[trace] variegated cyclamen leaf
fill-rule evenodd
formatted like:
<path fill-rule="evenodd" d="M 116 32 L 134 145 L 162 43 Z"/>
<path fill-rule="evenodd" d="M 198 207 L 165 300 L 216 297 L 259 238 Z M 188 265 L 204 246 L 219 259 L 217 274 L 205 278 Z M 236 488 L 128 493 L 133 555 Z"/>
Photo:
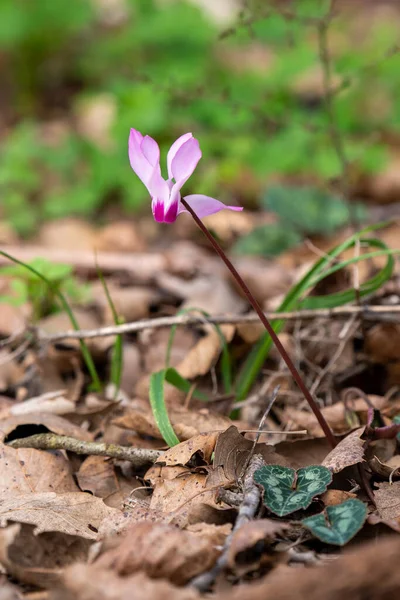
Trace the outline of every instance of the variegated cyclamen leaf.
<path fill-rule="evenodd" d="M 264 504 L 274 513 L 279 516 L 283 516 L 308 507 L 314 497 L 325 492 L 332 479 L 332 473 L 325 467 L 316 465 L 302 468 L 296 471 L 290 468 L 277 465 L 267 465 L 255 471 L 254 478 L 255 482 L 263 486 L 264 490 Z"/>
<path fill-rule="evenodd" d="M 331 544 L 342 546 L 348 543 L 362 527 L 365 521 L 367 514 L 367 507 L 364 503 L 357 499 L 350 499 L 341 504 L 327 507 L 324 512 L 302 520 L 302 525 L 311 531 L 313 535 L 322 541 Z"/>

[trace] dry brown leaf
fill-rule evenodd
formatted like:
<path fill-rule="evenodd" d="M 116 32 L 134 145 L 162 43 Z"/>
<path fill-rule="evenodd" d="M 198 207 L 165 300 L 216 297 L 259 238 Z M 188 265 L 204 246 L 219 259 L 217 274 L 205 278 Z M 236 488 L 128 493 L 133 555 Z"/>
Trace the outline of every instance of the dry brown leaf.
<path fill-rule="evenodd" d="M 47 413 L 58 415 L 62 415 L 74 412 L 76 406 L 75 402 L 67 398 L 62 393 L 55 395 L 53 392 L 49 394 L 43 394 L 13 405 L 8 412 L 8 415 L 18 415 L 34 413 L 36 412 Z"/>
<path fill-rule="evenodd" d="M 98 232 L 96 241 L 98 250 L 109 252 L 124 252 L 129 253 L 138 252 L 142 252 L 147 248 L 143 236 L 139 230 L 139 226 L 135 224 L 132 220 L 125 220 L 123 221 L 115 221 L 105 226 Z"/>
<path fill-rule="evenodd" d="M 213 453 L 218 436 L 218 432 L 212 432 L 210 433 L 202 433 L 191 438 L 167 450 L 157 462 L 166 466 L 182 465 L 186 465 L 196 452 L 206 463 L 210 464 L 212 453 Z"/>
<path fill-rule="evenodd" d="M 276 521 L 269 519 L 260 519 L 248 522 L 234 532 L 230 543 L 227 558 L 228 564 L 232 569 L 234 568 L 239 556 L 251 551 L 259 542 L 264 541 L 266 545 L 270 545 L 279 536 L 291 527 L 283 521 Z"/>
<path fill-rule="evenodd" d="M 238 73 L 243 73 L 254 72 L 259 74 L 267 72 L 272 68 L 275 61 L 275 54 L 273 49 L 263 44 L 259 41 L 254 40 L 240 47 L 221 45 L 216 49 L 218 59 L 231 70 L 233 70 Z M 232 213 L 235 215 L 244 213 Z"/>
<path fill-rule="evenodd" d="M 296 469 L 307 466 L 321 464 L 324 459 L 329 453 L 331 449 L 330 445 L 325 438 L 302 439 L 300 440 L 280 442 L 275 447 L 275 451 L 286 459 L 288 463 L 291 467 Z"/>
<path fill-rule="evenodd" d="M 238 212 L 232 212 L 234 211 L 223 214 L 222 212 L 211 215 L 204 218 L 204 222 L 208 229 L 210 229 L 217 234 L 218 238 L 226 244 L 231 243 L 240 235 L 244 235 L 250 232 L 254 227 L 255 218 L 248 211 Z"/>
<path fill-rule="evenodd" d="M 81 490 L 90 492 L 95 496 L 105 499 L 118 491 L 119 487 L 117 478 L 115 472 L 113 462 L 102 456 L 89 456 L 84 460 L 76 474 L 76 479 Z"/>
<path fill-rule="evenodd" d="M 27 448 L 15 449 L 0 443 L 0 498 L 11 497 L 18 494 L 27 494 L 35 492 L 54 492 L 61 493 L 78 491 L 71 470 L 70 464 L 61 451 L 49 452 Z"/>
<path fill-rule="evenodd" d="M 142 367 L 142 357 L 136 344 L 130 343 L 124 343 L 123 350 L 123 358 L 121 380 L 121 389 L 132 396 L 135 386 L 143 374 Z"/>
<path fill-rule="evenodd" d="M 16 334 L 16 332 L 23 331 L 26 327 L 30 320 L 32 315 L 32 308 L 28 303 L 21 306 L 16 306 L 12 304 L 2 303 L 0 315 L 0 332 L 1 336 L 8 337 Z M 2 358 L 5 354 L 2 350 L 1 354 Z"/>
<path fill-rule="evenodd" d="M 111 571 L 98 568 L 94 565 L 77 564 L 67 569 L 63 577 L 63 587 L 55 590 L 49 600 L 200 600 L 200 596 L 195 590 L 188 588 L 177 588 L 168 582 L 151 579 L 141 573 L 132 576 L 120 577 Z"/>
<path fill-rule="evenodd" d="M 123 533 L 134 524 L 139 522 L 146 521 L 168 524 L 183 528 L 187 523 L 186 516 L 174 515 L 150 508 L 150 500 L 144 500 L 133 495 L 125 500 L 123 512 L 117 512 L 112 513 L 103 520 L 99 528 L 98 539 L 99 540 Z"/>
<path fill-rule="evenodd" d="M 397 535 L 391 538 L 385 537 L 379 540 L 375 539 L 368 544 L 358 545 L 351 551 L 345 551 L 343 556 L 329 562 L 323 566 L 304 568 L 283 567 L 275 569 L 260 581 L 251 585 L 240 585 L 219 594 L 217 600 L 292 600 L 296 598 L 311 600 L 390 600 L 398 597 L 400 592 L 400 577 L 399 570 L 393 567 L 397 564 L 400 548 L 400 541 Z"/>
<path fill-rule="evenodd" d="M 151 306 L 160 301 L 160 294 L 151 287 L 121 287 L 108 282 L 107 286 L 118 316 L 127 322 L 132 322 L 140 319 L 149 317 Z M 102 322 L 106 324 L 114 324 L 113 312 L 108 301 L 101 283 L 92 286 L 92 292 L 96 300 L 96 304 L 100 309 L 102 317 Z"/>
<path fill-rule="evenodd" d="M 392 361 L 400 361 L 400 326 L 396 323 L 380 323 L 375 325 L 367 331 L 365 339 L 365 350 L 371 360 L 376 363 L 385 364 Z"/>
<path fill-rule="evenodd" d="M 79 492 L 63 493 L 47 492 L 43 493 L 27 493 L 4 497 L 0 502 L 0 522 L 2 527 L 9 521 L 36 525 L 35 534 L 56 531 L 89 539 L 96 539 L 98 529 L 103 519 L 114 510 L 106 506 L 102 500 L 86 493 Z"/>
<path fill-rule="evenodd" d="M 75 107 L 75 121 L 78 132 L 82 137 L 103 150 L 108 150 L 114 146 L 113 139 L 111 135 L 111 129 L 117 114 L 117 108 L 115 96 L 110 93 L 103 92 L 89 97 L 80 98 Z"/>
<path fill-rule="evenodd" d="M 179 518 L 180 527 L 202 521 L 221 524 L 230 519 L 232 511 L 225 509 L 224 505 L 215 503 L 215 487 L 208 485 L 206 474 L 197 471 L 192 473 L 185 467 L 176 466 L 172 467 L 162 467 L 154 464 L 145 475 L 145 479 L 150 481 L 153 487 L 153 494 L 151 498 L 150 508 L 170 515 Z"/>
<path fill-rule="evenodd" d="M 142 332 L 138 335 L 139 342 L 139 347 L 143 356 L 144 372 L 149 373 L 165 368 L 168 343 L 170 335 L 170 331 L 166 329 L 155 329 Z M 170 366 L 174 367 L 181 362 L 198 340 L 198 336 L 193 329 L 179 327 L 176 332 L 170 355 Z M 143 397 L 148 397 L 148 386 L 144 395 L 140 394 Z"/>
<path fill-rule="evenodd" d="M 185 280 L 174 276 L 168 273 L 161 273 L 158 279 L 158 284 L 164 289 L 184 300 L 182 308 L 194 308 L 205 311 L 211 315 L 234 313 L 232 314 L 238 314 L 243 311 L 247 304 L 244 300 L 237 295 L 227 282 L 218 274 L 203 274 L 190 281 Z"/>
<path fill-rule="evenodd" d="M 38 536 L 34 534 L 32 526 L 16 524 L 0 529 L 0 562 L 7 571 L 7 573 L 21 582 L 37 586 L 41 588 L 49 588 L 59 583 L 63 568 L 75 562 L 86 560 L 90 544 L 89 540 L 57 533 L 45 533 Z"/>
<path fill-rule="evenodd" d="M 227 536 L 231 533 L 232 527 L 231 523 L 226 523 L 222 525 L 217 525 L 209 523 L 203 522 L 192 524 L 187 526 L 185 530 L 199 536 L 204 537 L 213 545 L 218 546 L 223 546 Z"/>
<path fill-rule="evenodd" d="M 363 398 L 358 398 L 348 403 L 348 412 L 346 409 L 344 403 L 340 401 L 331 406 L 326 407 L 322 409 L 322 413 L 334 432 L 338 434 L 348 432 L 351 427 L 350 422 L 346 419 L 346 415 L 355 412 L 359 416 L 366 418 L 368 406 Z M 311 437 L 324 437 L 324 434 L 313 413 L 304 411 L 296 410 L 290 407 L 283 413 L 282 417 L 285 423 L 294 423 L 301 429 L 306 429 Z M 381 410 L 388 404 L 387 398 L 373 395 L 368 396 L 371 405 L 376 409 Z"/>
<path fill-rule="evenodd" d="M 199 536 L 189 532 L 180 530 L 173 526 L 145 521 L 131 526 L 122 539 L 117 539 L 114 546 L 99 557 L 95 563 L 101 569 L 110 569 L 125 577 L 137 572 L 142 571 L 152 578 L 165 578 L 177 585 L 183 585 L 197 575 L 211 568 L 220 552 L 206 537 Z"/>
<path fill-rule="evenodd" d="M 176 434 L 182 440 L 189 439 L 203 432 L 211 432 L 224 430 L 231 422 L 229 418 L 204 408 L 197 411 L 187 409 L 184 407 L 177 406 L 169 410 L 169 416 Z M 156 424 L 152 413 L 147 404 L 140 403 L 136 403 L 138 410 L 127 409 L 123 415 L 114 419 L 113 424 L 126 429 L 131 429 L 142 435 L 149 435 L 153 437 L 161 439 L 161 435 Z"/>
<path fill-rule="evenodd" d="M 397 150 L 393 150 L 389 160 L 385 167 L 366 180 L 368 192 L 374 199 L 380 203 L 386 203 L 398 200 L 398 196 L 400 188 L 400 172 L 399 168 L 400 162 L 400 152 Z"/>
<path fill-rule="evenodd" d="M 90 442 L 93 438 L 93 434 L 65 419 L 57 415 L 37 412 L 33 413 L 10 417 L 4 420 L 0 421 L 0 441 L 4 441 L 14 431 L 14 437 L 18 437 L 15 430 L 20 427 L 24 429 L 24 436 L 31 435 L 47 430 L 58 435 L 65 435 Z"/>
<path fill-rule="evenodd" d="M 394 477 L 396 474 L 396 466 L 400 466 L 398 461 L 394 460 L 393 466 L 389 466 L 390 461 L 393 459 L 397 448 L 397 443 L 396 439 L 381 439 L 369 443 L 366 450 L 366 458 L 370 467 L 374 473 L 376 473 L 384 478 Z"/>
<path fill-rule="evenodd" d="M 8 578 L 4 575 L 0 575 L 0 600 L 23 600 L 24 597 L 21 590 L 19 590 L 17 586 L 9 583 Z"/>
<path fill-rule="evenodd" d="M 69 218 L 52 221 L 47 221 L 40 227 L 38 243 L 47 248 L 61 248 L 79 250 L 88 250 L 93 251 L 96 247 L 96 232 L 92 226 L 87 221 L 83 221 L 75 218 Z"/>
<path fill-rule="evenodd" d="M 181 376 L 190 379 L 194 379 L 195 377 L 207 374 L 220 355 L 222 350 L 222 346 L 220 337 L 217 331 L 211 327 L 205 337 L 201 338 L 180 363 L 175 367 Z M 235 332 L 235 325 L 221 325 L 220 330 L 228 344 L 232 340 Z"/>
<path fill-rule="evenodd" d="M 358 497 L 353 493 L 341 490 L 334 489 L 330 489 L 321 496 L 321 499 L 325 506 L 332 506 L 340 504 L 344 502 L 349 499 Z"/>
<path fill-rule="evenodd" d="M 338 443 L 338 444 L 325 458 L 322 462 L 322 465 L 330 469 L 333 473 L 337 473 L 348 467 L 364 461 L 364 447 L 365 441 L 360 438 L 365 428 L 359 428 L 351 433 Z"/>
<path fill-rule="evenodd" d="M 235 258 L 235 265 L 261 305 L 265 305 L 265 303 L 280 296 L 288 291 L 294 280 L 292 271 L 284 268 L 275 261 L 269 260 L 254 256 L 250 257 L 243 256 Z M 243 290 L 238 290 L 239 294 L 243 294 Z"/>
<path fill-rule="evenodd" d="M 10 355 L 8 350 L 4 349 L 0 349 L 0 391 L 5 391 L 17 387 L 23 380 L 25 372 L 23 364 L 19 364 L 17 361 L 9 359 Z"/>
<path fill-rule="evenodd" d="M 62 331 L 69 330 L 71 325 L 68 315 L 64 312 L 50 315 L 40 320 L 38 324 L 43 331 L 50 334 Z M 80 329 L 95 329 L 99 327 L 101 323 L 94 313 L 94 312 L 84 308 L 74 307 L 74 316 L 79 325 Z M 71 351 L 75 350 L 80 354 L 80 344 L 78 339 L 68 339 L 57 344 L 58 354 L 53 350 L 54 358 L 59 358 L 59 364 L 62 365 L 62 359 L 66 362 L 70 359 Z M 115 340 L 112 336 L 95 338 L 85 340 L 94 357 L 102 357 L 107 350 L 112 346 Z"/>
<path fill-rule="evenodd" d="M 235 482 L 241 475 L 253 446 L 253 442 L 243 437 L 235 426 L 231 426 L 225 431 L 219 435 L 215 449 L 213 467 L 207 479 L 208 486 L 222 485 Z M 268 464 L 278 464 L 284 466 L 288 466 L 286 459 L 277 454 L 274 447 L 263 443 L 258 443 L 255 447 L 254 453 L 263 455 L 264 461 Z"/>
<path fill-rule="evenodd" d="M 380 518 L 386 521 L 394 520 L 400 522 L 400 480 L 392 483 L 384 482 L 376 484 L 378 489 L 373 491 L 376 503 L 376 507 Z"/>

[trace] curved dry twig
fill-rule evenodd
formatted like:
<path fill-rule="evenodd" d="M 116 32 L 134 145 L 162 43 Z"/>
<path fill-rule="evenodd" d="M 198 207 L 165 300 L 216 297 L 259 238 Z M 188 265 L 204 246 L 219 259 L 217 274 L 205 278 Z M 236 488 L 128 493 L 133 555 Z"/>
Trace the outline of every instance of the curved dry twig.
<path fill-rule="evenodd" d="M 104 456 L 128 461 L 132 463 L 134 467 L 140 468 L 149 464 L 153 464 L 163 453 L 163 451 L 148 449 L 131 447 L 95 442 L 90 442 L 52 433 L 46 433 L 42 434 L 38 434 L 23 438 L 12 440 L 8 445 L 16 449 L 21 448 L 30 448 L 48 450 L 62 449 L 73 452 L 77 454 Z"/>

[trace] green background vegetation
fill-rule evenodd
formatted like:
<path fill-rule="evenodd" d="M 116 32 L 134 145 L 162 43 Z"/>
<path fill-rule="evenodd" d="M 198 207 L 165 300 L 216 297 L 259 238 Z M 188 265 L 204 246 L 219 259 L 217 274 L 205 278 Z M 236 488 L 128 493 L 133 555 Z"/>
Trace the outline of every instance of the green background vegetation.
<path fill-rule="evenodd" d="M 301 19 L 286 19 L 271 8 L 266 18 L 259 18 L 260 7 L 269 3 L 255 3 L 225 36 L 198 7 L 182 1 L 161 3 L 150 0 L 125 0 L 122 17 L 112 13 L 108 20 L 90 0 L 37 0 L 25 3 L 2 0 L 0 12 L 0 52 L 3 68 L 2 85 L 4 89 L 0 154 L 1 213 L 21 235 L 31 235 L 43 219 L 77 215 L 102 219 L 111 207 L 120 214 L 132 214 L 148 203 L 147 192 L 130 169 L 127 157 L 127 136 L 132 126 L 157 138 L 164 152 L 176 137 L 189 130 L 200 140 L 204 158 L 184 191 L 205 193 L 252 208 L 263 207 L 267 182 L 283 179 L 288 182 L 329 183 L 341 175 L 341 165 L 332 146 L 323 94 L 303 84 L 319 70 L 317 29 Z M 338 126 L 346 141 L 346 150 L 354 172 L 371 173 L 383 169 L 388 159 L 385 134 L 400 129 L 400 55 L 391 51 L 397 41 L 396 22 L 370 26 L 362 41 L 357 41 L 341 16 L 330 27 L 334 82 L 339 87 L 334 97 Z M 82 132 L 79 119 L 93 106 L 106 106 L 92 129 L 105 127 L 104 142 Z M 326 6 L 325 2 L 301 2 L 301 16 L 320 16 Z"/>

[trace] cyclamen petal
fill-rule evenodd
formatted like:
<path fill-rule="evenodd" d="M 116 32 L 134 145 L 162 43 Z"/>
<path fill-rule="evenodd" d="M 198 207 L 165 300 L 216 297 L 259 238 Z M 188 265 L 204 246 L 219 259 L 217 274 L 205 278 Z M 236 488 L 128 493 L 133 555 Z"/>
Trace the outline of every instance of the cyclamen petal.
<path fill-rule="evenodd" d="M 175 221 L 177 217 L 179 205 L 178 200 L 174 203 L 167 207 L 164 203 L 157 199 L 152 201 L 152 210 L 154 218 L 157 222 L 164 223 L 171 223 Z"/>
<path fill-rule="evenodd" d="M 129 158 L 131 167 L 147 188 L 152 198 L 152 210 L 154 218 L 158 222 L 173 223 L 176 219 L 178 214 L 182 212 L 188 212 L 182 204 L 180 192 L 181 188 L 194 171 L 202 155 L 197 138 L 193 138 L 191 133 L 184 134 L 173 143 L 168 153 L 167 160 L 169 179 L 165 180 L 161 175 L 159 146 L 155 140 L 149 136 L 144 136 L 138 131 L 132 128 L 129 137 Z M 221 202 L 213 198 L 198 194 L 186 196 L 185 199 L 200 218 L 217 212 L 224 209 L 240 211 L 243 207 L 226 206 Z"/>
<path fill-rule="evenodd" d="M 222 210 L 227 209 L 235 211 L 242 211 L 244 207 L 232 206 L 228 206 L 217 200 L 211 197 L 204 195 L 198 194 L 189 195 L 183 198 L 190 206 L 192 208 L 199 218 L 202 218 L 218 212 Z M 188 212 L 186 208 L 180 203 L 179 214 L 183 212 Z"/>
<path fill-rule="evenodd" d="M 199 141 L 194 138 L 190 138 L 179 148 L 171 164 L 171 172 L 176 182 L 182 186 L 193 173 L 202 155 L 199 145 Z"/>
<path fill-rule="evenodd" d="M 152 174 L 153 168 L 144 155 L 141 148 L 143 137 L 140 133 L 134 129 L 131 129 L 129 140 L 129 158 L 131 166 L 134 171 L 144 184 L 147 187 L 150 178 Z"/>
<path fill-rule="evenodd" d="M 143 139 L 140 145 L 143 154 L 150 164 L 150 165 L 154 167 L 160 164 L 160 152 L 159 147 L 156 141 L 151 137 L 146 135 Z"/>
<path fill-rule="evenodd" d="M 193 138 L 193 134 L 189 132 L 179 137 L 171 146 L 169 150 L 167 156 L 167 160 L 168 176 L 171 180 L 173 178 L 172 169 L 171 171 L 172 162 L 177 152 L 182 145 L 191 138 Z"/>

